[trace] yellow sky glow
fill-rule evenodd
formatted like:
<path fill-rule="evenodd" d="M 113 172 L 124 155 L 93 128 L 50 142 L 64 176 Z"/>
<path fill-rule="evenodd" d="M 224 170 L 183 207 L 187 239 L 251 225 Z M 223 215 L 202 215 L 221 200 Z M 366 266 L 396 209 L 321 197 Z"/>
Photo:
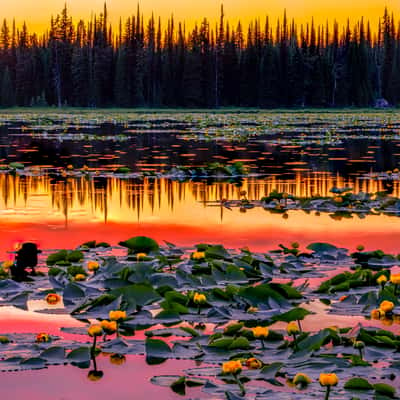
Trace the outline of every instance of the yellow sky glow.
<path fill-rule="evenodd" d="M 275 20 L 287 8 L 289 18 L 293 17 L 299 22 L 309 21 L 312 15 L 318 23 L 325 22 L 327 18 L 331 20 L 335 18 L 342 24 L 349 18 L 353 21 L 363 16 L 370 20 L 376 26 L 385 6 L 395 13 L 395 15 L 400 15 L 400 0 L 389 0 L 385 1 L 379 0 L 326 0 L 318 2 L 314 0 L 206 0 L 195 2 L 188 0 L 140 0 L 140 4 L 145 16 L 149 16 L 153 10 L 155 15 L 165 18 L 173 13 L 177 20 L 186 20 L 190 26 L 195 21 L 199 21 L 205 16 L 214 21 L 218 18 L 220 3 L 224 4 L 226 17 L 234 23 L 240 18 L 244 23 L 256 17 L 264 18 L 267 14 Z M 65 0 L 43 0 L 39 2 L 32 0 L 1 0 L 0 17 L 9 19 L 16 18 L 17 24 L 26 21 L 30 30 L 43 31 L 48 25 L 50 16 L 58 13 L 63 7 Z M 105 0 L 68 0 L 67 4 L 71 14 L 75 20 L 82 18 L 86 19 L 90 17 L 91 13 L 100 13 Z M 135 12 L 137 2 L 124 0 L 108 0 L 107 3 L 112 23 L 116 23 L 120 16 L 126 17 Z"/>

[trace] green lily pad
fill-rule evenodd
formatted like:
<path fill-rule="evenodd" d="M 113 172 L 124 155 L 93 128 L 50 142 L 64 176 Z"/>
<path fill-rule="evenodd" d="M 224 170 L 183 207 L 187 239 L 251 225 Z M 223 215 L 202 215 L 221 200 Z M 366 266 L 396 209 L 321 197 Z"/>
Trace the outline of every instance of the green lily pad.
<path fill-rule="evenodd" d="M 139 253 L 145 253 L 147 254 L 152 252 L 156 252 L 159 250 L 159 246 L 157 242 L 155 240 L 148 237 L 140 236 L 136 236 L 138 237 L 133 237 L 125 241 L 119 243 L 121 246 L 126 247 L 134 254 Z"/>
<path fill-rule="evenodd" d="M 370 384 L 366 379 L 358 377 L 354 378 L 352 378 L 347 381 L 344 386 L 345 389 L 352 390 L 369 390 L 373 389 L 373 385 Z"/>

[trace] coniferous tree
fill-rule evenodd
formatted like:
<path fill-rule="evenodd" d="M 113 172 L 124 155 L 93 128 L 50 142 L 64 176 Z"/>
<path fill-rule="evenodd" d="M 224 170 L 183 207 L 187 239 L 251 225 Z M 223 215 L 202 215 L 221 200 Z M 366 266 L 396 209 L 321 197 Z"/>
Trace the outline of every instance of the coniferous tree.
<path fill-rule="evenodd" d="M 3 107 L 13 107 L 15 104 L 15 94 L 11 79 L 11 78 L 8 67 L 6 67 L 4 72 L 3 75 L 1 84 L 0 101 L 0 105 Z"/>
<path fill-rule="evenodd" d="M 382 84 L 382 96 L 389 101 L 393 101 L 391 86 L 393 74 L 393 67 L 395 50 L 394 43 L 394 33 L 393 16 L 391 20 L 387 7 L 385 10 L 384 15 L 382 23 L 383 47 L 382 78 L 381 76 Z"/>
<path fill-rule="evenodd" d="M 121 21 L 115 34 L 110 24 L 106 4 L 101 13 L 88 20 L 74 23 L 66 7 L 50 21 L 49 30 L 42 37 L 29 32 L 26 23 L 19 27 L 4 20 L 0 26 L 0 77 L 1 105 L 10 104 L 25 106 L 44 104 L 60 106 L 99 107 L 115 106 L 128 107 L 209 107 L 232 106 L 273 107 L 370 106 L 383 96 L 391 105 L 400 103 L 400 31 L 393 16 L 386 9 L 375 34 L 368 22 L 361 19 L 352 28 L 349 21 L 341 28 L 336 21 L 318 26 L 313 19 L 305 25 L 297 26 L 294 20 L 289 21 L 286 12 L 275 24 L 267 18 L 263 23 L 257 18 L 244 28 L 240 20 L 235 28 L 227 21 L 222 6 L 219 20 L 213 27 L 206 18 L 190 29 L 170 16 L 165 27 L 152 15 L 146 22 L 139 8 L 133 16 Z"/>

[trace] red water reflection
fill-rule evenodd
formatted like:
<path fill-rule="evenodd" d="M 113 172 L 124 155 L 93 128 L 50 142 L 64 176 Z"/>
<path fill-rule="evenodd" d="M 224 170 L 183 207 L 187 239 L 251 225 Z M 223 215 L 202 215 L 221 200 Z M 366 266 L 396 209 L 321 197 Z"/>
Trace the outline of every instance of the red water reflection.
<path fill-rule="evenodd" d="M 107 241 L 115 245 L 120 241 L 136 235 L 143 235 L 150 236 L 161 242 L 165 240 L 181 246 L 191 246 L 200 242 L 221 243 L 230 248 L 238 248 L 247 246 L 254 251 L 263 251 L 274 248 L 280 243 L 286 244 L 296 240 L 303 245 L 319 241 L 330 242 L 353 250 L 359 244 L 364 244 L 367 249 L 375 249 L 379 248 L 385 251 L 397 253 L 400 236 L 400 225 L 395 217 L 368 217 L 368 220 L 335 222 L 327 216 L 306 216 L 300 212 L 289 213 L 289 220 L 283 220 L 281 216 L 269 214 L 264 211 L 251 210 L 247 215 L 237 215 L 235 223 L 229 222 L 209 224 L 205 226 L 198 225 L 195 220 L 203 218 L 193 215 L 193 225 L 186 225 L 174 223 L 125 223 L 121 222 L 95 223 L 71 223 L 67 229 L 60 227 L 56 229 L 40 224 L 0 223 L 0 255 L 6 258 L 11 257 L 5 253 L 11 251 L 15 243 L 21 241 L 36 241 L 42 249 L 72 248 L 89 240 Z"/>
<path fill-rule="evenodd" d="M 301 196 L 308 196 L 314 193 L 329 194 L 329 189 L 334 186 L 354 186 L 356 191 L 374 192 L 382 189 L 379 182 L 359 180 L 352 182 L 325 174 L 317 174 L 305 178 L 300 175 L 291 181 L 280 181 L 275 178 L 245 181 L 241 188 L 225 183 L 211 185 L 190 182 L 181 183 L 164 180 L 154 181 L 146 180 L 141 183 L 111 179 L 104 181 L 100 187 L 93 182 L 85 179 L 70 179 L 65 182 L 52 183 L 48 177 L 19 177 L 0 175 L 0 257 L 7 257 L 6 252 L 12 250 L 17 242 L 34 240 L 44 249 L 53 249 L 63 247 L 71 248 L 89 240 L 107 241 L 113 244 L 135 235 L 148 235 L 160 241 L 165 240 L 187 247 L 200 242 L 224 243 L 228 247 L 237 248 L 246 246 L 255 251 L 266 250 L 295 240 L 305 245 L 315 241 L 325 241 L 352 248 L 361 243 L 372 249 L 380 248 L 389 252 L 396 252 L 400 234 L 400 225 L 397 217 L 379 216 L 368 216 L 364 219 L 355 218 L 336 221 L 326 214 L 317 215 L 301 212 L 289 212 L 289 218 L 257 208 L 241 213 L 236 209 L 231 211 L 219 206 L 210 206 L 208 202 L 223 199 L 239 199 L 239 190 L 246 190 L 250 199 L 259 199 L 276 188 Z M 394 194 L 400 197 L 400 188 L 396 185 Z"/>
<path fill-rule="evenodd" d="M 236 209 L 231 211 L 224 208 L 208 206 L 208 201 L 217 201 L 223 198 L 238 199 L 240 190 L 246 190 L 250 199 L 258 199 L 275 188 L 301 196 L 308 196 L 316 193 L 327 194 L 332 186 L 341 186 L 355 184 L 322 174 L 312 179 L 299 178 L 284 182 L 273 179 L 262 181 L 246 181 L 241 188 L 227 184 L 206 185 L 202 183 L 180 183 L 161 180 L 156 182 L 146 181 L 140 184 L 112 179 L 99 188 L 93 182 L 82 179 L 52 184 L 47 177 L 20 178 L 2 175 L 0 179 L 0 260 L 13 256 L 7 252 L 14 250 L 16 243 L 34 240 L 43 249 L 73 248 L 87 240 L 107 241 L 113 244 L 135 235 L 148 235 L 159 241 L 166 240 L 181 246 L 192 246 L 199 242 L 221 243 L 230 248 L 248 247 L 255 252 L 276 248 L 279 243 L 300 242 L 303 246 L 316 241 L 325 241 L 351 249 L 362 243 L 369 249 L 380 248 L 385 251 L 397 253 L 400 236 L 399 218 L 384 216 L 368 216 L 364 219 L 355 218 L 336 221 L 325 214 L 319 216 L 298 211 L 289 213 L 288 220 L 258 208 L 241 213 Z M 183 369 L 195 366 L 191 361 L 171 361 L 159 366 L 147 366 L 141 357 L 129 357 L 123 366 L 112 365 L 104 355 L 99 357 L 99 368 L 106 373 L 100 382 L 91 382 L 86 379 L 88 371 L 69 366 L 52 367 L 47 370 L 0 374 L 1 393 L 5 399 L 85 399 L 141 399 L 157 397 L 161 399 L 175 399 L 176 395 L 168 389 L 152 385 L 149 380 L 152 376 L 160 374 L 182 374 Z M 50 315 L 10 308 L 0 308 L 0 333 L 15 332 L 45 332 L 70 338 L 72 336 L 59 331 L 60 326 L 81 326 L 79 322 L 67 315 Z M 359 322 L 377 326 L 379 321 L 366 321 L 360 317 L 324 315 L 326 306 L 314 305 L 316 314 L 304 320 L 304 329 L 317 331 L 322 325 L 353 326 Z M 355 189 L 372 192 L 382 189 L 377 182 L 360 181 Z M 199 393 L 194 390 L 188 394 L 195 397 Z M 398 184 L 394 193 L 399 196 Z M 397 330 L 399 326 L 392 326 L 390 330 Z"/>

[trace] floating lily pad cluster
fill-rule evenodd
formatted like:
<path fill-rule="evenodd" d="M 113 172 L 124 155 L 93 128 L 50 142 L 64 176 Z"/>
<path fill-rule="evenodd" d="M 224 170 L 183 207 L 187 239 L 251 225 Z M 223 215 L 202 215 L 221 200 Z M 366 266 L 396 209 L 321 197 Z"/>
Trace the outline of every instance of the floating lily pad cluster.
<path fill-rule="evenodd" d="M 255 253 L 247 249 L 229 250 L 220 245 L 198 244 L 190 251 L 181 249 L 170 243 L 162 246 L 149 237 L 133 237 L 115 246 L 90 240 L 74 250 L 62 250 L 44 255 L 47 267 L 41 266 L 42 275 L 32 277 L 32 281 L 19 283 L 6 278 L 0 281 L 1 305 L 28 309 L 30 300 L 46 300 L 42 313 L 65 313 L 82 322 L 82 327 L 62 328 L 59 337 L 42 332 L 19 334 L 5 333 L 0 336 L 0 369 L 5 371 L 42 368 L 66 363 L 89 369 L 88 379 L 100 380 L 104 373 L 97 368 L 96 359 L 100 353 L 108 353 L 112 362 L 121 364 L 131 355 L 143 356 L 148 364 L 155 365 L 170 359 L 196 361 L 196 366 L 184 371 L 178 376 L 156 376 L 151 380 L 155 384 L 169 387 L 179 395 L 196 386 L 212 398 L 243 399 L 267 399 L 278 394 L 281 399 L 325 398 L 347 399 L 396 398 L 397 375 L 400 364 L 400 336 L 383 326 L 387 320 L 397 324 L 398 282 L 392 268 L 398 264 L 398 257 L 378 251 L 367 252 L 360 246 L 355 253 L 326 243 L 313 243 L 303 250 L 297 242 L 263 253 Z M 358 316 L 358 321 L 341 328 L 329 324 L 329 313 Z M 308 319 L 313 317 L 316 302 L 325 307 L 328 314 L 321 316 L 320 329 L 306 329 Z M 63 332 L 82 336 L 76 340 L 62 339 Z M 360 324 L 373 317 L 376 327 Z M 339 273 L 327 279 L 323 276 L 338 269 Z M 311 283 L 314 278 L 324 279 L 319 286 Z M 136 336 L 138 331 L 144 331 L 144 340 Z"/>
<path fill-rule="evenodd" d="M 109 110 L 105 112 L 84 110 L 67 112 L 49 110 L 45 112 L 9 112 L 0 114 L 0 124 L 16 131 L 16 135 L 31 135 L 38 139 L 51 139 L 61 141 L 72 140 L 76 141 L 99 140 L 126 141 L 133 133 L 169 131 L 176 133 L 186 140 L 213 141 L 243 141 L 263 135 L 270 135 L 270 143 L 300 145 L 318 144 L 323 145 L 341 145 L 343 138 L 360 139 L 383 139 L 390 140 L 399 138 L 399 126 L 396 113 L 385 111 L 360 112 L 342 111 L 323 112 L 312 110 L 285 112 L 269 112 L 237 110 L 224 110 L 213 112 L 195 112 L 191 110 L 184 112 L 159 111 L 119 112 Z M 115 135 L 94 134 L 87 131 L 118 124 L 124 128 L 121 134 Z"/>
<path fill-rule="evenodd" d="M 193 180 L 211 180 L 240 182 L 241 178 L 252 176 L 261 176 L 256 174 L 249 174 L 246 168 L 242 162 L 237 162 L 225 165 L 220 163 L 212 163 L 208 164 L 203 167 L 182 167 L 180 166 L 174 167 L 167 171 L 161 172 L 141 171 L 143 172 L 133 172 L 131 168 L 124 166 L 118 167 L 113 170 L 90 169 L 86 166 L 75 169 L 73 165 L 69 165 L 65 168 L 58 168 L 30 166 L 28 167 L 21 163 L 14 162 L 7 165 L 0 166 L 0 170 L 4 173 L 16 174 L 22 176 L 48 176 L 62 178 L 78 178 L 82 177 L 89 178 L 111 178 L 116 177 L 120 179 L 137 179 L 150 178 L 159 179 L 164 178 L 173 180 L 177 180 L 181 182 Z"/>
<path fill-rule="evenodd" d="M 268 195 L 258 200 L 249 199 L 246 192 L 242 192 L 242 197 L 238 200 L 230 200 L 224 199 L 219 202 L 208 202 L 209 207 L 219 205 L 229 209 L 239 209 L 242 213 L 257 207 L 262 208 L 272 213 L 280 214 L 284 217 L 288 218 L 290 211 L 302 210 L 308 213 L 313 212 L 317 215 L 324 213 L 328 213 L 333 220 L 341 220 L 344 218 L 351 218 L 355 215 L 359 218 L 364 218 L 368 215 L 379 215 L 400 216 L 400 199 L 390 195 L 386 192 L 368 193 L 361 192 L 357 193 L 352 193 L 352 188 L 331 188 L 332 195 L 323 197 L 317 194 L 309 198 L 297 197 L 286 192 L 279 192 L 275 190 Z"/>

